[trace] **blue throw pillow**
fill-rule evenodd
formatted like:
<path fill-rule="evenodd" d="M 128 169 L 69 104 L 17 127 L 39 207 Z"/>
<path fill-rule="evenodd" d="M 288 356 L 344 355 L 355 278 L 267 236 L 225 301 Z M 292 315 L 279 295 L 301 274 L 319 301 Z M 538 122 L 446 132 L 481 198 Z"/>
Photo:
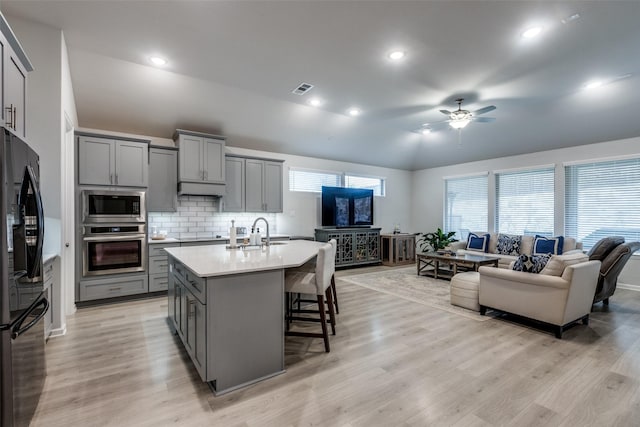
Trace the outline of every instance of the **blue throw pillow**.
<path fill-rule="evenodd" d="M 466 249 L 471 251 L 484 252 L 488 252 L 489 241 L 490 239 L 490 234 L 477 235 L 473 233 L 469 233 L 467 241 L 467 245 Z"/>
<path fill-rule="evenodd" d="M 549 254 L 562 255 L 564 240 L 563 236 L 560 236 L 548 238 L 540 235 L 536 235 L 534 242 L 532 254 L 535 255 L 545 254 Z"/>
<path fill-rule="evenodd" d="M 513 271 L 520 271 L 538 274 L 542 271 L 551 257 L 551 254 L 535 255 L 528 256 L 525 254 L 521 254 L 515 261 L 513 267 Z"/>

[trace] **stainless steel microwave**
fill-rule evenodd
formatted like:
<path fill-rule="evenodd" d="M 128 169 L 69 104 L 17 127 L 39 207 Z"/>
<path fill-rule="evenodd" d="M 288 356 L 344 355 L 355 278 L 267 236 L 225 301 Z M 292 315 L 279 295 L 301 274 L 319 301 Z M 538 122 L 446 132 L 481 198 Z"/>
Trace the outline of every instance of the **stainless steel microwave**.
<path fill-rule="evenodd" d="M 92 190 L 82 190 L 82 224 L 103 223 L 146 223 L 145 191 L 114 191 Z"/>

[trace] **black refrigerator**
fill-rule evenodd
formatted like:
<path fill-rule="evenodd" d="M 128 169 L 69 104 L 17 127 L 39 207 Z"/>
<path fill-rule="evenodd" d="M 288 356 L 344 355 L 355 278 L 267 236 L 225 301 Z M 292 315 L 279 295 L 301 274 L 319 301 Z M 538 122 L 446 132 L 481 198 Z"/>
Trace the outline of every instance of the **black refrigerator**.
<path fill-rule="evenodd" d="M 0 243 L 1 247 L 0 274 L 0 427 L 11 427 L 28 426 L 36 409 L 44 383 L 46 373 L 44 349 L 44 316 L 49 308 L 49 303 L 45 297 L 42 276 L 42 253 L 44 234 L 44 219 L 39 182 L 39 159 L 37 154 L 22 140 L 7 129 L 0 127 L 0 175 L 2 179 L 0 203 L 0 214 L 3 222 L 0 226 Z"/>

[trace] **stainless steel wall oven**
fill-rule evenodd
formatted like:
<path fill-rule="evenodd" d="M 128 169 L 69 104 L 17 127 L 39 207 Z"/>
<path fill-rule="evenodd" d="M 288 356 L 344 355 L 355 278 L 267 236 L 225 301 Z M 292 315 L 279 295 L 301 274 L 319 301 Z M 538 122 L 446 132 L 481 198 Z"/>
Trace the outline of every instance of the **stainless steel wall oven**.
<path fill-rule="evenodd" d="M 92 225 L 84 224 L 83 229 L 83 277 L 87 277 L 111 274 L 139 272 L 146 272 L 146 235 L 145 224 L 128 224 L 108 224 Z"/>

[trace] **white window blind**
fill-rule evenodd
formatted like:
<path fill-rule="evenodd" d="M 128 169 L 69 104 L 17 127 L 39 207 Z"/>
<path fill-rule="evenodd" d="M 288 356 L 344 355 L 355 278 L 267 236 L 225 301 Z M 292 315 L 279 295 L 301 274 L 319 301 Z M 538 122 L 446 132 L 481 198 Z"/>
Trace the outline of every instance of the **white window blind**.
<path fill-rule="evenodd" d="M 367 177 L 345 174 L 345 187 L 350 188 L 357 188 L 372 189 L 375 196 L 385 196 L 384 187 L 384 179 L 381 178 Z"/>
<path fill-rule="evenodd" d="M 640 241 L 640 158 L 565 166 L 565 234 L 576 237 L 583 242 L 584 249 L 589 249 L 601 238 L 609 236 L 624 236 L 627 241 Z"/>
<path fill-rule="evenodd" d="M 320 192 L 322 191 L 322 186 L 326 186 L 341 187 L 341 174 L 329 172 L 317 171 L 291 168 L 289 171 L 289 191 Z"/>
<path fill-rule="evenodd" d="M 554 232 L 554 167 L 510 172 L 495 173 L 496 184 L 495 228 L 497 232 L 511 234 L 552 236 Z"/>
<path fill-rule="evenodd" d="M 445 214 L 444 223 L 446 232 L 456 231 L 456 239 L 463 240 L 467 238 L 469 232 L 475 232 L 486 231 L 488 228 L 488 178 L 486 174 L 481 176 L 475 176 L 445 179 Z"/>

